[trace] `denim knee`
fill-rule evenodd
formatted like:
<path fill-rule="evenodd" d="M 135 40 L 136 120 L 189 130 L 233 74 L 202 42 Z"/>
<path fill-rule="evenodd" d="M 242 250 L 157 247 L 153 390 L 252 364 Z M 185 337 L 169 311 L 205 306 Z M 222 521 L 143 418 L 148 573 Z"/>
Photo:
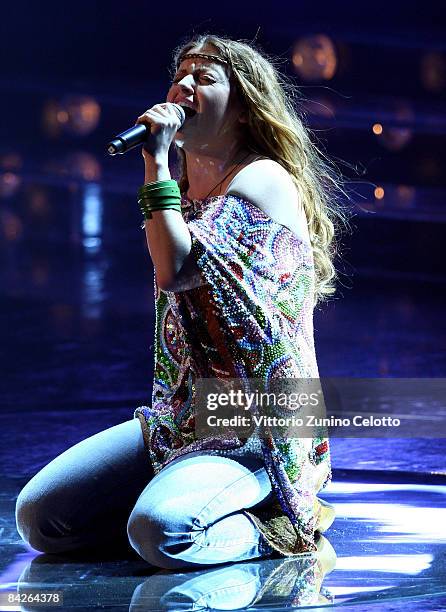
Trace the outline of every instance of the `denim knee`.
<path fill-rule="evenodd" d="M 56 553 L 65 552 L 66 542 L 64 546 L 64 539 L 70 532 L 69 526 L 57 518 L 54 513 L 58 505 L 56 501 L 51 498 L 50 494 L 40 492 L 28 483 L 20 492 L 16 502 L 15 515 L 17 531 L 23 540 L 35 550 L 46 553 Z"/>
<path fill-rule="evenodd" d="M 31 491 L 25 486 L 19 494 L 16 502 L 15 515 L 17 531 L 23 540 L 34 549 L 43 552 L 51 552 L 47 547 L 47 543 L 44 533 L 47 514 L 44 507 L 44 498 L 39 498 L 37 494 Z"/>
<path fill-rule="evenodd" d="M 175 569 L 185 566 L 183 561 L 171 557 L 192 545 L 192 533 L 182 521 L 177 508 L 173 508 L 167 499 L 165 504 L 158 503 L 154 506 L 135 507 L 128 520 L 127 531 L 129 542 L 136 552 L 146 561 L 150 564 L 165 569 Z"/>

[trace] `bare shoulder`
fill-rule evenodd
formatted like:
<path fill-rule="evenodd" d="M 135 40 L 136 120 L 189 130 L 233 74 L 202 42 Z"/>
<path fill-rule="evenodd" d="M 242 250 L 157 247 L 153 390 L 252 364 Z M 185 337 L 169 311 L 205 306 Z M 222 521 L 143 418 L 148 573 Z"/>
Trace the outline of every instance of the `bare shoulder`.
<path fill-rule="evenodd" d="M 274 192 L 280 195 L 294 196 L 294 198 L 298 198 L 298 192 L 290 175 L 280 164 L 273 160 L 264 158 L 252 162 L 237 173 L 229 185 L 227 192 L 229 194 L 237 194 L 241 196 L 243 191 L 244 197 L 261 197 L 266 194 L 269 195 Z"/>
<path fill-rule="evenodd" d="M 270 159 L 261 159 L 252 162 L 239 171 L 229 185 L 226 192 L 227 195 L 236 195 L 245 199 L 257 206 L 273 220 L 287 227 L 302 239 L 308 240 L 308 229 L 305 215 L 298 191 L 290 174 L 278 163 Z"/>

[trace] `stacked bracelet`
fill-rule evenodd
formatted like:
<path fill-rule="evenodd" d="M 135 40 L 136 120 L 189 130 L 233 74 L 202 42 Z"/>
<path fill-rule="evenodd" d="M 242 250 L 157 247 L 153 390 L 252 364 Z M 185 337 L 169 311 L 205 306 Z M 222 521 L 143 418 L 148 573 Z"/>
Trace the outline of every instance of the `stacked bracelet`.
<path fill-rule="evenodd" d="M 181 212 L 181 194 L 177 182 L 172 179 L 170 180 L 158 181 L 146 184 L 139 188 L 138 193 L 138 203 L 141 209 L 144 219 L 152 219 L 152 211 L 158 210 L 173 209 Z"/>

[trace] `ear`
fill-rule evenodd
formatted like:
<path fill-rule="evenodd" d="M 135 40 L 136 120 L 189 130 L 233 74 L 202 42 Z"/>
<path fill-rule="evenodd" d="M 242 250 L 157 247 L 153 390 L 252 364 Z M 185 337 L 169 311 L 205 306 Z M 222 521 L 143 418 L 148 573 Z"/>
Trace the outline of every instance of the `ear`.
<path fill-rule="evenodd" d="M 241 123 L 247 123 L 248 120 L 247 111 L 242 111 L 238 118 L 238 121 Z"/>

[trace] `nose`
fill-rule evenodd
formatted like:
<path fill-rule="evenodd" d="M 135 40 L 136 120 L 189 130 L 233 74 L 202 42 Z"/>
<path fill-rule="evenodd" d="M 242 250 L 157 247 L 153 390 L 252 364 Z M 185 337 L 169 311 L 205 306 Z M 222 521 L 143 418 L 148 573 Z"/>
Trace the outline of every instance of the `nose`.
<path fill-rule="evenodd" d="M 192 85 L 194 82 L 193 75 L 191 74 L 187 74 L 189 75 L 186 75 L 181 79 L 177 83 L 183 91 L 188 91 L 186 92 L 193 93 L 194 89 Z"/>

